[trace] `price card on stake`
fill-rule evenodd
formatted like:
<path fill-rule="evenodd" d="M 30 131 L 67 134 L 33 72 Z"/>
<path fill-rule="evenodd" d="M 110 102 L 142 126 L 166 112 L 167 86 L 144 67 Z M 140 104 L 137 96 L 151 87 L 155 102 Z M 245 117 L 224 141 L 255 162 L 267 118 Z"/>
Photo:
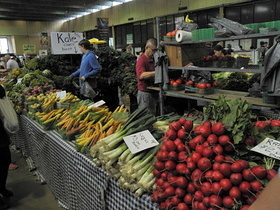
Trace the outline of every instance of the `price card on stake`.
<path fill-rule="evenodd" d="M 98 107 L 104 105 L 106 102 L 102 100 L 99 101 L 87 107 L 89 108 L 89 109 L 93 107 Z"/>
<path fill-rule="evenodd" d="M 23 78 L 19 78 L 18 80 L 17 78 L 17 84 L 21 83 L 21 82 Z"/>
<path fill-rule="evenodd" d="M 123 138 L 126 144 L 130 150 L 132 154 L 134 154 L 144 150 L 158 145 L 159 144 L 157 140 L 153 137 L 149 130 L 145 130 L 125 137 Z"/>
<path fill-rule="evenodd" d="M 56 92 L 58 98 L 62 99 L 66 97 L 66 91 L 58 91 L 60 92 Z"/>
<path fill-rule="evenodd" d="M 262 141 L 262 142 L 251 149 L 251 150 L 265 155 L 276 159 L 280 160 L 280 142 L 276 140 L 268 138 L 267 138 Z"/>

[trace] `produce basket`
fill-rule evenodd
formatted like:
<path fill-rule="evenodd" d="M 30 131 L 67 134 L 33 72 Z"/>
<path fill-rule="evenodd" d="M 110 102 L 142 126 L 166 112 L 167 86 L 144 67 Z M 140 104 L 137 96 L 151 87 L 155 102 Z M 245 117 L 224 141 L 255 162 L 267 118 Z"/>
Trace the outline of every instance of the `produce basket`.
<path fill-rule="evenodd" d="M 185 88 L 185 92 L 196 93 L 198 88 L 194 87 L 190 85 L 186 85 Z"/>
<path fill-rule="evenodd" d="M 215 91 L 215 89 L 211 87 L 212 88 L 204 88 L 206 89 L 202 88 L 197 88 L 197 93 L 203 95 L 213 94 Z"/>
<path fill-rule="evenodd" d="M 170 84 L 168 89 L 171 90 L 178 91 L 186 89 L 184 88 L 186 87 L 182 84 L 180 84 L 176 86 L 171 86 Z"/>

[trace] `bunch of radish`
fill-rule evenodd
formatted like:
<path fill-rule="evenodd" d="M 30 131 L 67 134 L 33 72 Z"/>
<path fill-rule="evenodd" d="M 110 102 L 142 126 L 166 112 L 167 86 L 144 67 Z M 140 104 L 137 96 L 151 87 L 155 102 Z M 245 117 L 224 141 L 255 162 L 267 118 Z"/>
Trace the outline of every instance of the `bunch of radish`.
<path fill-rule="evenodd" d="M 270 129 L 268 128 L 280 127 L 280 120 L 267 120 L 263 121 L 257 121 L 254 123 L 255 127 L 256 127 L 260 130 L 262 131 L 263 130 L 266 128 Z"/>
<path fill-rule="evenodd" d="M 158 203 L 160 209 L 173 209 L 180 210 L 197 209 L 201 210 L 224 209 L 247 209 L 258 196 L 264 187 L 263 180 L 271 180 L 277 173 L 272 169 L 268 170 L 262 166 L 255 166 L 250 169 L 248 161 L 242 160 L 236 160 L 226 154 L 233 153 L 235 149 L 230 136 L 226 132 L 224 125 L 221 123 L 216 123 L 206 122 L 193 128 L 193 122 L 182 118 L 168 125 L 169 129 L 165 134 L 165 138 L 160 150 L 156 155 L 157 159 L 154 165 L 154 169 L 153 173 L 156 178 L 156 188 L 152 196 L 152 200 Z"/>

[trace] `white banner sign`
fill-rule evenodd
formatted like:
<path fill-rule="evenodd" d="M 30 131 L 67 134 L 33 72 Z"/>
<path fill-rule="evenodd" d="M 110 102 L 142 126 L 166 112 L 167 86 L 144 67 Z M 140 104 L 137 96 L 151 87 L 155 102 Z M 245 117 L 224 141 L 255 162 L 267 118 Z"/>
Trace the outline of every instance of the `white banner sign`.
<path fill-rule="evenodd" d="M 66 91 L 58 91 L 60 92 L 56 92 L 58 98 L 63 99 L 67 96 L 66 93 Z"/>
<path fill-rule="evenodd" d="M 98 107 L 104 105 L 106 102 L 102 100 L 99 101 L 87 107 L 89 108 L 89 109 L 93 107 Z"/>
<path fill-rule="evenodd" d="M 144 150 L 155 146 L 159 144 L 157 140 L 153 137 L 149 130 L 145 130 L 145 131 L 140 132 L 127 136 L 123 138 L 125 142 L 132 154 L 134 154 Z"/>
<path fill-rule="evenodd" d="M 251 149 L 251 150 L 262 154 L 276 159 L 280 160 L 280 142 L 276 140 L 268 138 L 267 138 L 260 143 Z"/>
<path fill-rule="evenodd" d="M 51 44 L 52 54 L 81 54 L 81 51 L 79 50 L 78 43 L 83 39 L 83 35 L 82 33 L 70 32 L 51 32 Z"/>

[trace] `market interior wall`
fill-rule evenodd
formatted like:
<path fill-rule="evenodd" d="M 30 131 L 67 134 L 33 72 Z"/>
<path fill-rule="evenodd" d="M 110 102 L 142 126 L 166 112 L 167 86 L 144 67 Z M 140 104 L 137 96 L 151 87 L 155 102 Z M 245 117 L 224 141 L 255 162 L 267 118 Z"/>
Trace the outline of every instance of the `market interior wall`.
<path fill-rule="evenodd" d="M 174 1 L 166 0 L 134 0 L 134 1 L 118 6 L 111 8 L 95 13 L 70 21 L 64 23 L 62 29 L 64 31 L 84 31 L 91 30 L 95 29 L 96 25 L 96 18 L 100 17 L 105 18 L 109 18 L 109 25 L 112 26 L 146 19 L 153 18 L 159 16 L 163 16 L 169 14 L 174 14 L 178 13 L 178 8 L 186 6 L 188 7 L 188 11 L 197 10 L 205 8 L 209 8 L 221 5 L 226 5 L 230 4 L 243 2 L 247 2 L 249 0 L 188 0 L 184 1 L 180 0 L 172 0 Z M 133 18 L 133 21 L 128 21 L 128 18 Z"/>
<path fill-rule="evenodd" d="M 51 22 L 29 21 L 14 21 L 0 20 L 0 36 L 11 36 L 13 41 L 15 44 L 15 52 L 18 56 L 23 54 L 23 45 L 26 44 L 35 44 L 36 46 L 36 52 L 38 55 L 38 51 L 40 48 L 40 37 L 42 32 L 46 32 L 48 33 L 54 31 L 59 31 L 61 27 L 62 22 Z"/>

